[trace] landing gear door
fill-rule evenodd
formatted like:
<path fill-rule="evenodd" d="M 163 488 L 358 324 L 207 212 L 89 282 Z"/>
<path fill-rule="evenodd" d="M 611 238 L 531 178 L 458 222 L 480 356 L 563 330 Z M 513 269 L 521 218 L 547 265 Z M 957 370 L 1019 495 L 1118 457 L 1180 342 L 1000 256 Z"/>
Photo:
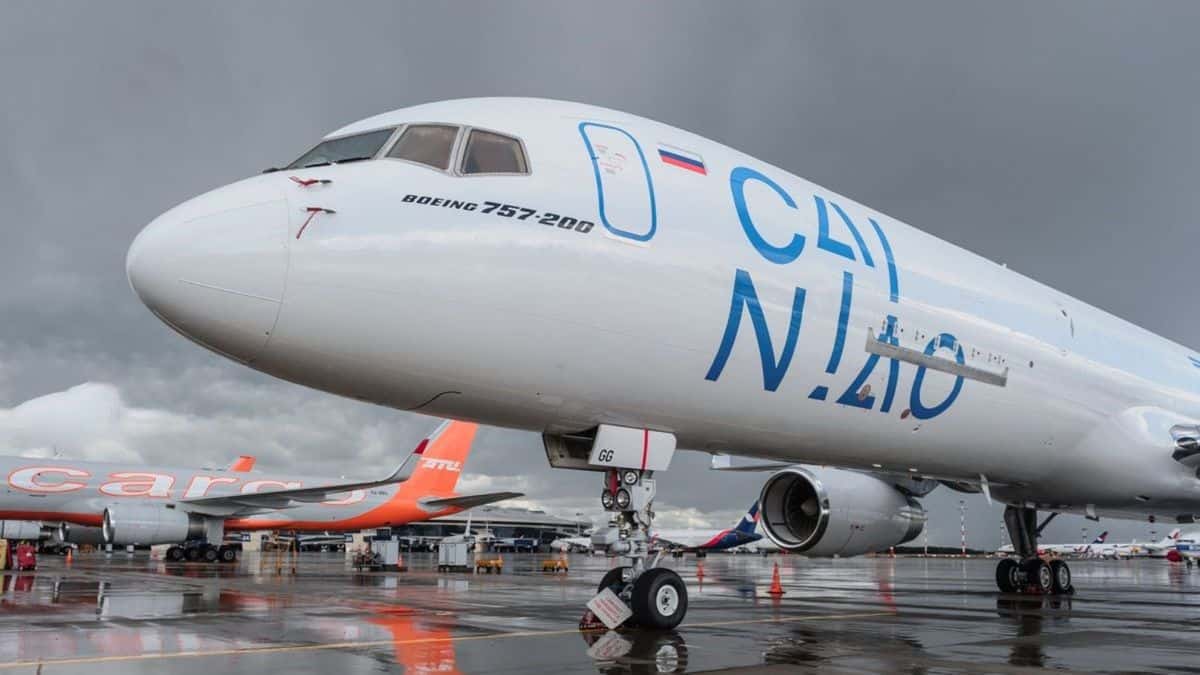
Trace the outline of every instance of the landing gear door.
<path fill-rule="evenodd" d="M 667 469 L 676 448 L 676 439 L 673 433 L 601 424 L 598 429 L 589 457 L 589 463 L 594 466 L 611 468 L 636 469 L 643 471 L 661 471 Z"/>

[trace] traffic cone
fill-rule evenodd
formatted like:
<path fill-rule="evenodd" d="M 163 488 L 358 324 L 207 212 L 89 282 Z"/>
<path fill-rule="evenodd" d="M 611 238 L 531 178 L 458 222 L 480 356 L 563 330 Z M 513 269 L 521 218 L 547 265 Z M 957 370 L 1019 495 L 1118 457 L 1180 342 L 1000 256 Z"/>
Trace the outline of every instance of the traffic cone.
<path fill-rule="evenodd" d="M 65 563 L 68 567 L 73 563 L 73 549 L 69 547 L 67 549 Z"/>
<path fill-rule="evenodd" d="M 705 575 L 704 568 L 704 563 L 701 559 L 698 563 L 696 575 L 699 580 L 703 580 Z"/>
<path fill-rule="evenodd" d="M 781 581 L 778 563 L 775 562 L 771 586 L 768 591 L 769 594 L 775 596 L 782 596 L 785 592 L 782 586 Z"/>

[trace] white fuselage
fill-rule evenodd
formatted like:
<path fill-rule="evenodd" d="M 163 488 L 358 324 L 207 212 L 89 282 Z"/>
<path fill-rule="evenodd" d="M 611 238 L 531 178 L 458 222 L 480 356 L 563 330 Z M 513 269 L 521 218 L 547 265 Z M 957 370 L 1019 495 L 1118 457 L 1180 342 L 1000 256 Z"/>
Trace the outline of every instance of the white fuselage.
<path fill-rule="evenodd" d="M 528 156 L 529 175 L 461 175 L 391 158 L 287 170 L 247 179 L 189 201 L 149 224 L 130 249 L 128 265 L 132 286 L 157 315 L 190 338 L 261 371 L 311 387 L 400 409 L 552 433 L 580 432 L 601 423 L 674 432 L 681 448 L 978 482 L 984 475 L 997 499 L 1055 510 L 1175 518 L 1200 512 L 1200 479 L 1172 456 L 1171 428 L 1200 420 L 1200 373 L 1196 353 L 783 170 L 699 136 L 636 116 L 584 105 L 529 99 L 475 99 L 421 105 L 364 120 L 333 136 L 427 121 L 488 129 L 519 138 Z M 664 147 L 702 158 L 703 173 L 674 166 L 659 153 Z M 868 353 L 871 342 L 896 348 L 903 357 Z"/>

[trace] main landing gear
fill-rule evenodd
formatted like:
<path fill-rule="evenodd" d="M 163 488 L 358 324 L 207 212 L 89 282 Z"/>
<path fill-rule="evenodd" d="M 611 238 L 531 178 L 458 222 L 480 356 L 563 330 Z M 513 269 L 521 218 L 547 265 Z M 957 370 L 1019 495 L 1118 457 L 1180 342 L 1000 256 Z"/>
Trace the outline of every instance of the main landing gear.
<path fill-rule="evenodd" d="M 165 557 L 167 561 L 174 562 L 184 561 L 213 563 L 217 562 L 228 563 L 233 563 L 237 561 L 237 547 L 226 545 L 217 546 L 201 541 L 190 541 L 183 544 L 171 546 L 166 552 Z"/>
<path fill-rule="evenodd" d="M 1040 532 L 1057 514 L 1051 514 L 1041 525 L 1037 525 L 1037 513 L 1034 508 L 1007 506 L 1004 513 L 1004 521 L 1018 559 L 1006 558 L 999 562 L 996 571 L 996 584 L 1002 593 L 1031 592 L 1048 595 L 1073 594 L 1074 588 L 1072 584 L 1070 568 L 1065 561 L 1057 560 L 1046 561 L 1038 556 L 1037 542 Z"/>
<path fill-rule="evenodd" d="M 604 473 L 605 485 L 601 498 L 603 507 L 614 514 L 607 530 L 593 534 L 593 546 L 626 559 L 630 564 L 609 569 L 599 584 L 598 593 L 608 588 L 632 610 L 632 617 L 624 624 L 660 630 L 671 630 L 682 621 L 687 611 L 688 597 L 686 585 L 677 573 L 667 568 L 657 567 L 661 552 L 647 565 L 650 530 L 653 518 L 652 503 L 655 493 L 655 483 L 651 472 L 634 469 L 610 469 Z"/>

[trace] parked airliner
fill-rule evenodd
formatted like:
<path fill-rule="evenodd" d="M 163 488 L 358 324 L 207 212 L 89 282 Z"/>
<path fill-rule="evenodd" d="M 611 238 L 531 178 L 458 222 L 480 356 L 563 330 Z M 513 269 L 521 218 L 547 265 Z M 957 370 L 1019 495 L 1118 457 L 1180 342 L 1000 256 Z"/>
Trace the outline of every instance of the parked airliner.
<path fill-rule="evenodd" d="M 785 550 L 850 556 L 915 538 L 925 520 L 918 499 L 940 484 L 1000 501 L 1019 560 L 1000 560 L 996 580 L 1001 591 L 1070 592 L 1070 567 L 1037 557 L 1038 512 L 1189 523 L 1200 513 L 1200 354 L 768 163 L 678 128 L 612 109 L 540 99 L 486 98 L 429 103 L 371 117 L 335 131 L 291 164 L 192 198 L 150 222 L 130 246 L 126 271 L 137 295 L 164 323 L 216 353 L 292 382 L 394 408 L 540 432 L 551 466 L 601 472 L 600 503 L 615 516 L 603 545 L 631 562 L 602 581 L 644 626 L 671 627 L 687 612 L 687 588 L 673 571 L 644 565 L 656 485 L 677 447 L 796 463 L 768 477 L 760 496 L 764 534 Z M 740 112 L 753 119 L 752 100 Z"/>
<path fill-rule="evenodd" d="M 169 467 L 125 466 L 79 461 L 0 457 L 0 473 L 8 477 L 0 498 L 0 538 L 27 539 L 52 536 L 71 543 L 176 544 L 167 550 L 168 560 L 235 561 L 236 550 L 222 543 L 226 531 L 267 530 L 313 531 L 350 530 L 390 526 L 450 515 L 472 507 L 514 497 L 521 493 L 505 492 L 458 495 L 454 490 L 471 449 L 477 424 L 447 420 L 425 439 L 393 473 L 376 479 L 350 482 L 305 476 L 246 473 L 244 467 L 253 466 L 253 458 L 240 457 L 230 470 L 203 470 Z"/>
<path fill-rule="evenodd" d="M 1109 533 L 1104 531 L 1089 543 L 1067 544 L 1050 544 L 1038 543 L 1038 555 L 1048 554 L 1062 556 L 1068 555 L 1075 556 L 1086 554 L 1094 548 L 1104 544 Z M 1015 550 L 1012 543 L 998 548 L 997 554 L 1012 554 Z"/>
<path fill-rule="evenodd" d="M 734 526 L 720 530 L 691 528 L 669 529 L 654 529 L 651 538 L 651 546 L 679 553 L 688 552 L 703 554 L 709 552 L 728 550 L 760 540 L 763 536 L 756 532 L 759 521 L 759 506 L 757 500 Z"/>

